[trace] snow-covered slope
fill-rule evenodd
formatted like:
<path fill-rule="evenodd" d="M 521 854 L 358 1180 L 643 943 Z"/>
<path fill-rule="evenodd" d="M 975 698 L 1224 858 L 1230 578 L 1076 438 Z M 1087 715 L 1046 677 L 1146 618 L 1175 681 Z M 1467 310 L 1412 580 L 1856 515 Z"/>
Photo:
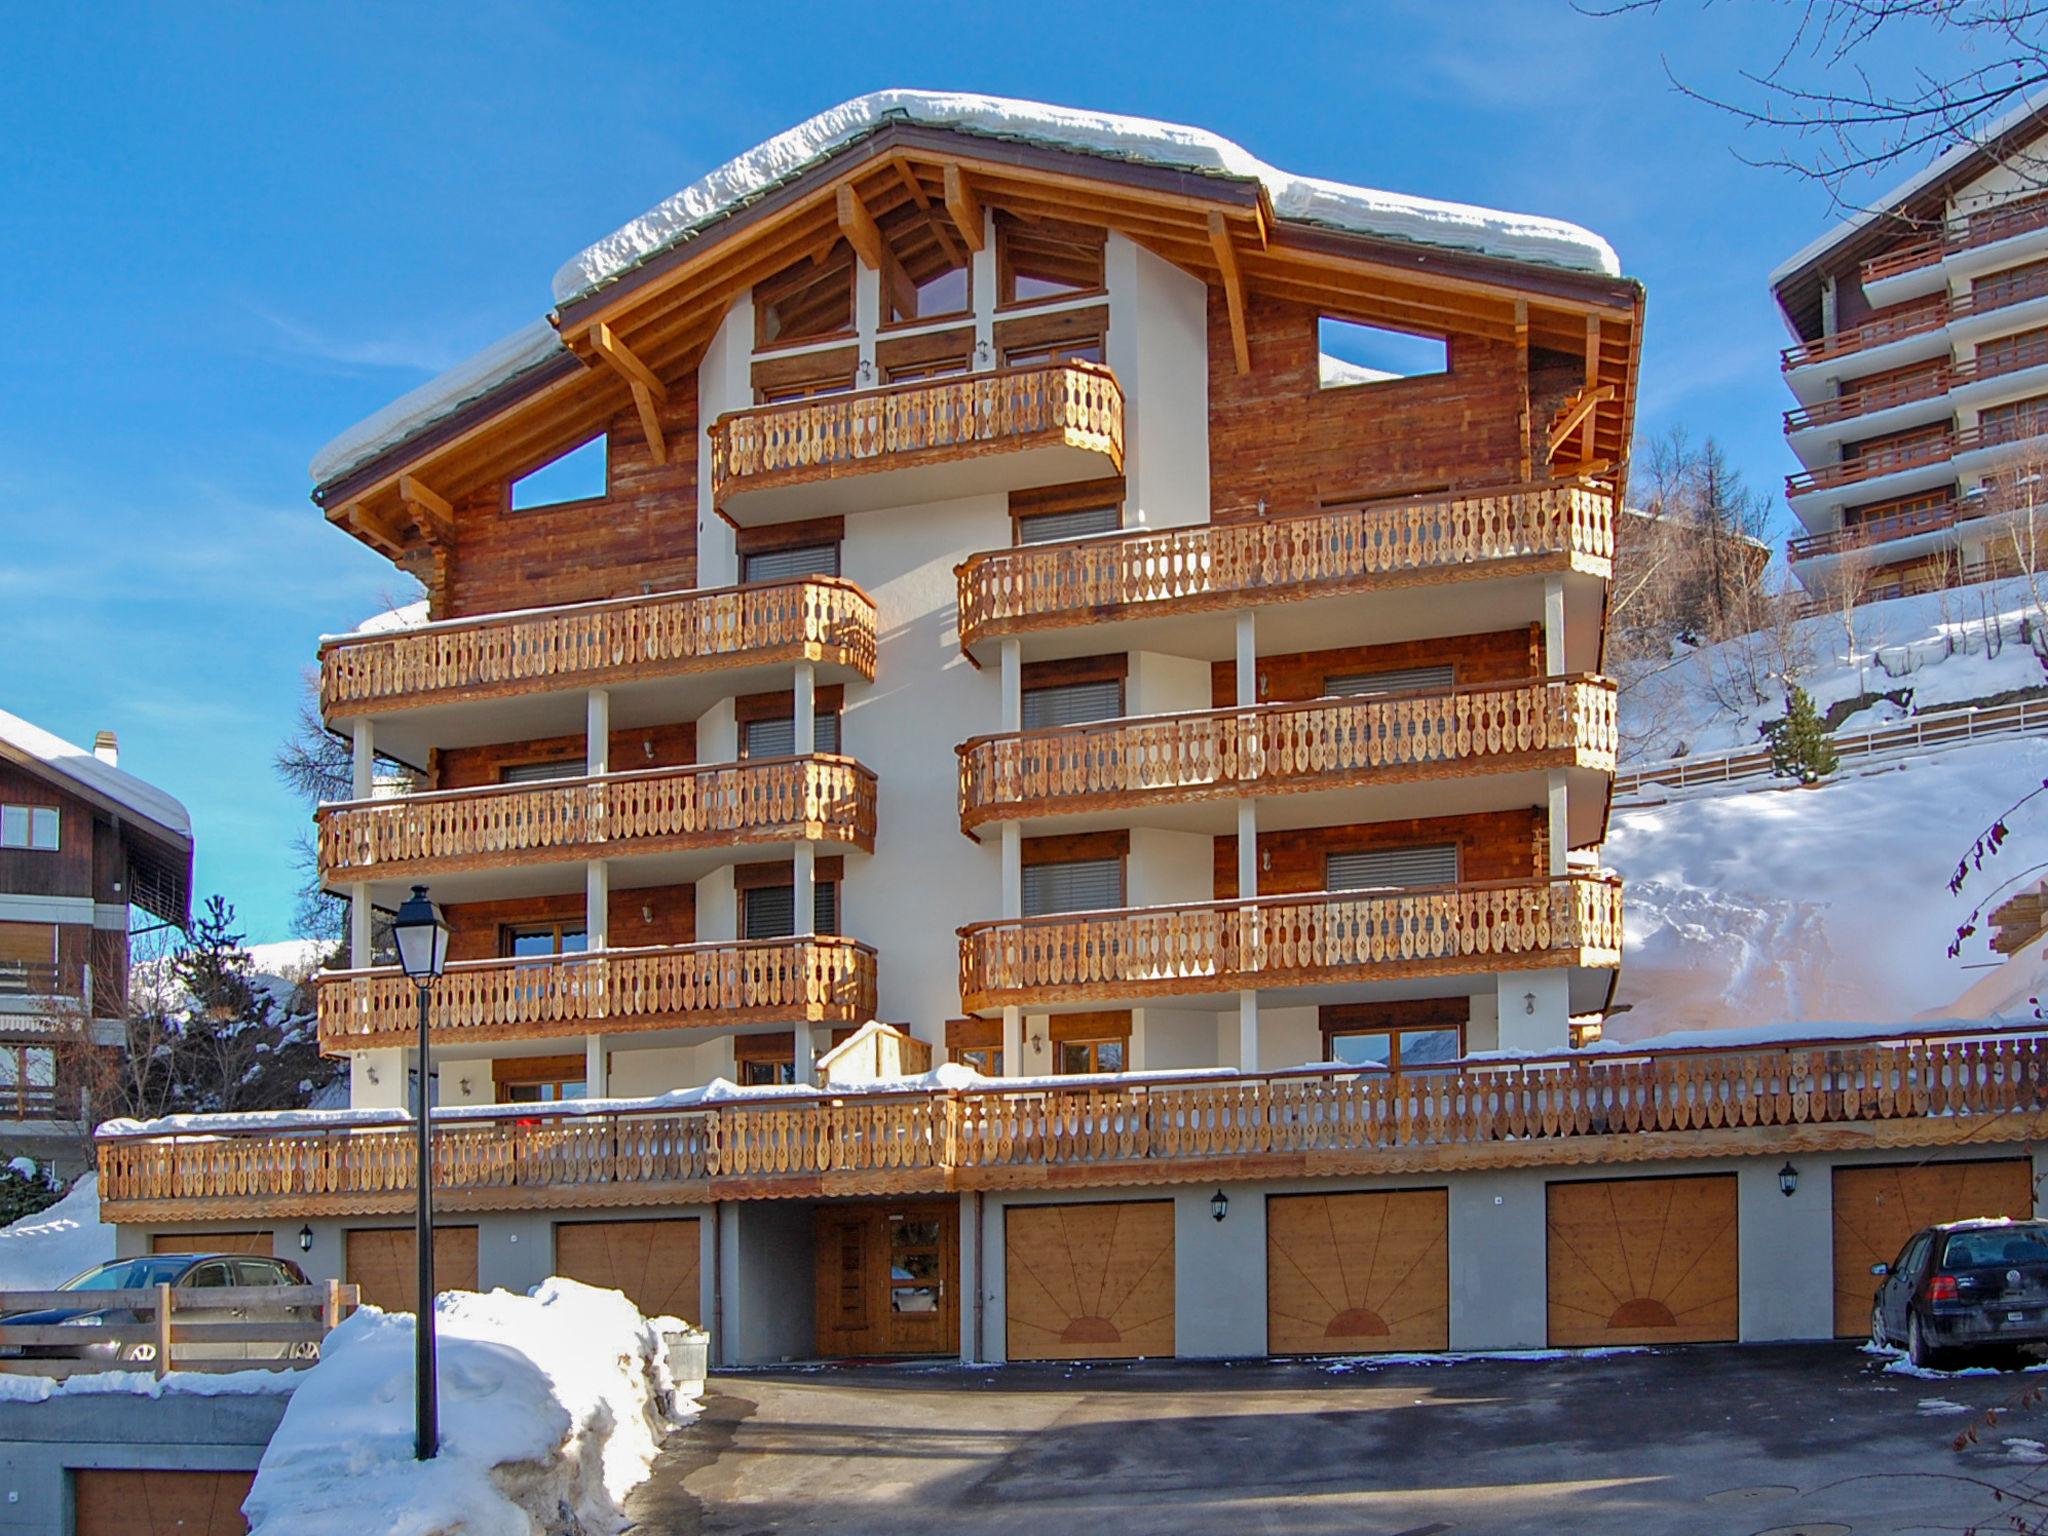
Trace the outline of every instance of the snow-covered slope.
<path fill-rule="evenodd" d="M 51 1289 L 92 1266 L 115 1257 L 115 1228 L 100 1221 L 96 1175 L 85 1175 L 56 1205 L 0 1229 L 0 1290 Z"/>

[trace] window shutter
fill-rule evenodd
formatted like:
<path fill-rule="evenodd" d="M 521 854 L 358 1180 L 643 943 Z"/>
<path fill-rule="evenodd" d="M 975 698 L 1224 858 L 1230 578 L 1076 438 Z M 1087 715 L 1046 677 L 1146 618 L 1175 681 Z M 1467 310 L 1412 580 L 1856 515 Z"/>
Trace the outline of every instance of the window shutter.
<path fill-rule="evenodd" d="M 1023 914 L 1027 917 L 1116 908 L 1122 904 L 1122 867 L 1118 858 L 1025 866 L 1022 871 Z"/>
<path fill-rule="evenodd" d="M 743 557 L 742 581 L 747 584 L 791 580 L 809 576 L 838 576 L 840 572 L 840 547 L 836 542 L 749 553 Z"/>
<path fill-rule="evenodd" d="M 1020 545 L 1037 544 L 1118 532 L 1122 526 L 1120 509 L 1114 505 L 1024 516 L 1017 518 L 1017 540 Z"/>
<path fill-rule="evenodd" d="M 1458 880 L 1457 846 L 1453 843 L 1409 848 L 1328 854 L 1326 858 L 1326 889 L 1333 891 L 1366 891 L 1453 884 Z"/>
<path fill-rule="evenodd" d="M 1123 712 L 1123 685 L 1119 679 L 1035 688 L 1023 691 L 1021 702 L 1021 720 L 1024 729 L 1041 729 L 1118 718 Z"/>
<path fill-rule="evenodd" d="M 500 769 L 499 782 L 505 784 L 528 784 L 584 777 L 587 765 L 583 760 L 566 759 L 560 761 L 506 765 Z"/>
<path fill-rule="evenodd" d="M 749 889 L 744 896 L 745 938 L 752 940 L 790 937 L 794 932 L 794 886 L 765 886 Z"/>
<path fill-rule="evenodd" d="M 837 881 L 817 881 L 814 887 L 814 913 L 813 932 L 822 935 L 835 935 L 839 934 L 838 899 L 839 887 Z"/>
<path fill-rule="evenodd" d="M 1334 697 L 1356 697 L 1452 688 L 1455 683 L 1455 668 L 1449 664 L 1365 673 L 1331 675 L 1325 678 L 1324 695 Z"/>
<path fill-rule="evenodd" d="M 744 755 L 749 758 L 768 758 L 789 756 L 795 753 L 794 721 L 790 716 L 745 722 L 744 728 Z M 840 750 L 840 717 L 834 712 L 815 715 L 813 730 L 814 752 L 837 755 Z"/>

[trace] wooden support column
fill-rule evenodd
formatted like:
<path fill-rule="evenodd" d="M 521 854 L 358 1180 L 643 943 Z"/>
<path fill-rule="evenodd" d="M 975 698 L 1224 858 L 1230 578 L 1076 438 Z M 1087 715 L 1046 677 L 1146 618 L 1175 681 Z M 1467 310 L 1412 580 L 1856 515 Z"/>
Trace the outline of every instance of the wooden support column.
<path fill-rule="evenodd" d="M 984 211 L 963 168 L 956 164 L 948 164 L 943 169 L 943 198 L 948 211 L 963 240 L 971 251 L 980 252 L 985 246 Z"/>
<path fill-rule="evenodd" d="M 1547 809 L 1548 875 L 1553 878 L 1563 877 L 1568 872 L 1570 840 L 1569 831 L 1567 778 L 1562 770 L 1552 770 L 1547 777 Z"/>
<path fill-rule="evenodd" d="M 608 325 L 600 322 L 590 326 L 589 337 L 595 353 L 629 384 L 652 460 L 658 465 L 667 464 L 667 451 L 658 408 L 667 402 L 667 387 L 657 374 L 613 335 Z"/>
<path fill-rule="evenodd" d="M 1226 220 L 1220 212 L 1211 210 L 1208 220 L 1210 241 L 1218 262 L 1230 321 L 1237 371 L 1242 376 L 1251 372 L 1244 286 L 1235 250 Z"/>

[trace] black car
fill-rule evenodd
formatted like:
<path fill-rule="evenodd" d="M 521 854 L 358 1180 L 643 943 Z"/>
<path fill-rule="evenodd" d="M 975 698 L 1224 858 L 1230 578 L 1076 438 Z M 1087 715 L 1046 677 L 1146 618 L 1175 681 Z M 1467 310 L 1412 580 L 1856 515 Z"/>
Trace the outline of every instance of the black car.
<path fill-rule="evenodd" d="M 1903 1344 L 1914 1365 L 1936 1369 L 1963 1352 L 2048 1344 L 2048 1222 L 1979 1218 L 1928 1227 L 1910 1237 L 1893 1263 L 1871 1266 L 1883 1282 L 1874 1296 L 1871 1341 L 1882 1348 Z"/>
<path fill-rule="evenodd" d="M 79 1304 L 10 1314 L 0 1320 L 15 1325 L 134 1324 L 144 1319 L 130 1308 L 95 1306 L 93 1292 L 147 1290 L 166 1283 L 181 1292 L 234 1287 L 288 1287 L 308 1284 L 299 1266 L 289 1261 L 251 1254 L 197 1253 L 138 1256 L 107 1261 L 68 1280 L 55 1289 L 79 1293 Z M 102 1360 L 111 1363 L 146 1365 L 155 1361 L 155 1344 L 87 1340 L 78 1345 L 50 1344 L 0 1346 L 0 1359 Z M 208 1342 L 178 1345 L 179 1359 L 313 1358 L 319 1346 L 309 1343 Z M 259 1306 L 209 1314 L 217 1321 L 258 1322 L 308 1321 L 320 1316 L 317 1308 L 281 1305 L 272 1309 Z"/>

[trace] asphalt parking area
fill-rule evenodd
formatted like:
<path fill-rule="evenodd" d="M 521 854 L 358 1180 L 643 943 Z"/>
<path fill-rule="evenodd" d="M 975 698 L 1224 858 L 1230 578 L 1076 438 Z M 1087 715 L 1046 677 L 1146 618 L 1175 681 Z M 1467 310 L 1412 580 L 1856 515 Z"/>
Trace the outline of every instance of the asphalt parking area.
<path fill-rule="evenodd" d="M 1209 1532 L 1425 1536 L 1556 1531 L 1588 1536 L 1673 1532 L 1779 1536 L 2012 1529 L 1991 1488 L 2048 1499 L 2048 1405 L 2015 1407 L 1987 1427 L 1982 1418 L 2048 1378 L 2037 1374 L 1899 1376 L 1848 1344 L 1701 1348 L 1543 1360 L 1473 1359 L 1450 1364 L 1172 1363 L 1083 1367 L 840 1367 L 716 1376 L 701 1419 L 675 1436 L 631 1508 L 636 1536 L 775 1532 L 1162 1536 Z M 1954 1437 L 1974 1425 L 1977 1443 L 1957 1452 Z"/>

